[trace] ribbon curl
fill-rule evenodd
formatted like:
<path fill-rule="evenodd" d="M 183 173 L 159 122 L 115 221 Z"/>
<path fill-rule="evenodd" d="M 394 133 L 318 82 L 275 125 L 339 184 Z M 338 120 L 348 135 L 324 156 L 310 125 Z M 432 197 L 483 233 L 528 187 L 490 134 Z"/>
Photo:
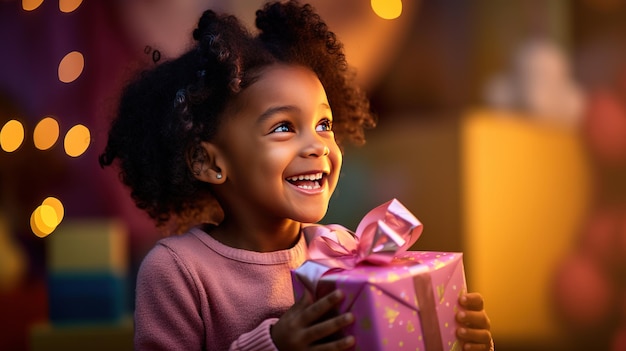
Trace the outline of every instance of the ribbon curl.
<path fill-rule="evenodd" d="M 377 265 L 384 265 L 390 263 L 396 255 L 406 251 L 414 244 L 422 233 L 423 227 L 420 221 L 395 198 L 375 208 L 366 214 L 359 224 L 355 233 L 340 225 L 335 224 L 327 225 L 313 225 L 303 228 L 303 233 L 308 246 L 309 258 L 303 265 L 296 270 L 297 275 L 305 286 L 315 294 L 318 281 L 325 274 L 331 271 L 351 269 L 358 265 L 367 263 Z"/>

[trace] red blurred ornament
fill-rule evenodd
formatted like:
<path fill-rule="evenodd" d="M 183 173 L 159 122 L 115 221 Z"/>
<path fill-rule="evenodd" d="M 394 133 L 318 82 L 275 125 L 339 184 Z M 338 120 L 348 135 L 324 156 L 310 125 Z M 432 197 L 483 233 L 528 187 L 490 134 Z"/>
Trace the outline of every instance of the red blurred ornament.
<path fill-rule="evenodd" d="M 557 269 L 554 281 L 554 306 L 558 314 L 563 320 L 565 324 L 576 331 L 592 333 L 605 325 L 610 320 L 611 314 L 615 307 L 616 297 L 616 291 L 614 283 L 609 276 L 593 258 L 592 256 L 587 254 L 575 253 L 566 258 Z"/>
<path fill-rule="evenodd" d="M 585 118 L 585 123 L 584 134 L 595 157 L 600 161 L 608 165 L 621 164 L 626 163 L 626 108 L 624 102 L 620 100 L 616 93 L 607 89 L 597 89 L 589 95 L 588 102 L 588 109 Z"/>

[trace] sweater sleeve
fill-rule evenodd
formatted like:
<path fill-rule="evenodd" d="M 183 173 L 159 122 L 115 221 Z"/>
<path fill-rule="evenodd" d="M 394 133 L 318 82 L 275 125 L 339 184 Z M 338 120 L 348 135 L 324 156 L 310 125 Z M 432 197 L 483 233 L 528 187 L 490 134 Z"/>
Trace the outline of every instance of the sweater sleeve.
<path fill-rule="evenodd" d="M 231 344 L 229 351 L 278 351 L 273 342 L 270 332 L 271 326 L 277 322 L 278 318 L 271 318 L 262 322 L 261 324 L 251 331 L 241 335 L 240 337 Z"/>
<path fill-rule="evenodd" d="M 138 273 L 136 289 L 135 324 L 135 334 L 134 338 L 135 350 L 201 350 L 205 344 L 204 335 L 204 325 L 199 312 L 199 302 L 198 291 L 189 272 L 175 253 L 165 246 L 156 245 L 143 260 Z"/>

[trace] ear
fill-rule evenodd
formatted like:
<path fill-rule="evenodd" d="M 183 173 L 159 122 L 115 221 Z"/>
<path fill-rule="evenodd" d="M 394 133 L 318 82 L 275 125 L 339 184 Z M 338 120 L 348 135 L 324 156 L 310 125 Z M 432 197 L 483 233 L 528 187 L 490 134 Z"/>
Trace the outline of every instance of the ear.
<path fill-rule="evenodd" d="M 212 184 L 220 184 L 224 183 L 227 177 L 225 165 L 225 160 L 220 149 L 215 145 L 209 142 L 200 142 L 200 144 L 189 149 L 186 156 L 189 169 L 194 177 L 198 180 Z"/>

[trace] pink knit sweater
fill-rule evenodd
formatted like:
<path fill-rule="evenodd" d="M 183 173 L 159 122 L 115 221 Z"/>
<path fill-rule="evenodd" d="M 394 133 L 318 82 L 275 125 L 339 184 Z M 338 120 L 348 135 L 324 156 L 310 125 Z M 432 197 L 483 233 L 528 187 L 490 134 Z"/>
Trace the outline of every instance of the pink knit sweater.
<path fill-rule="evenodd" d="M 268 253 L 253 252 L 225 246 L 200 229 L 195 228 L 183 235 L 161 239 L 144 259 L 139 270 L 136 289 L 135 330 L 135 350 L 251 350 L 256 351 L 277 350 L 270 337 L 270 327 L 294 302 L 290 271 L 303 263 L 306 258 L 306 246 L 303 238 L 291 249 Z"/>

